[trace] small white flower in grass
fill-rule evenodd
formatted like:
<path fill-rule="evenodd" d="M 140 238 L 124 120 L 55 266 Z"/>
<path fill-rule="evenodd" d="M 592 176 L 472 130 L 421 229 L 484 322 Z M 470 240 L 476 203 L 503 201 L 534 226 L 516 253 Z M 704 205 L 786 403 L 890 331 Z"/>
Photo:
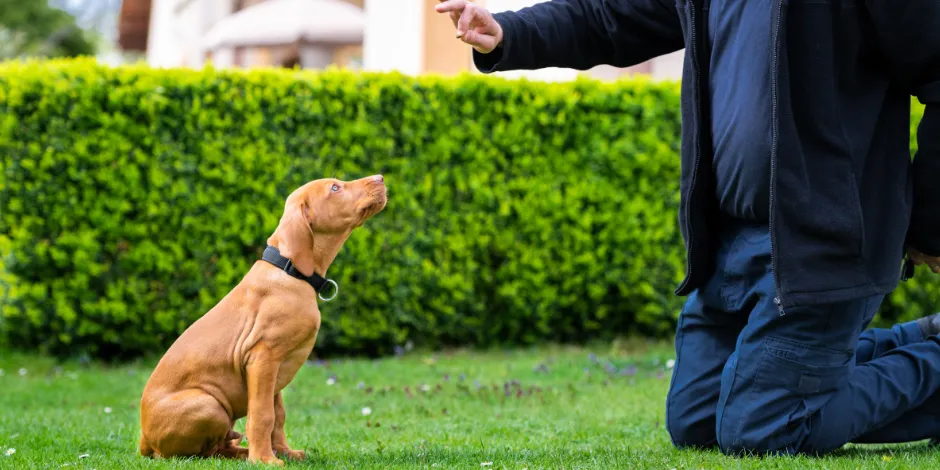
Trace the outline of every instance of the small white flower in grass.
<path fill-rule="evenodd" d="M 426 384 L 422 384 L 420 389 L 421 389 L 422 392 L 427 392 L 431 390 L 431 386 Z"/>
<path fill-rule="evenodd" d="M 103 413 L 110 414 L 112 412 L 112 408 L 110 407 L 105 407 L 103 411 L 105 412 Z"/>
<path fill-rule="evenodd" d="M 675 360 L 673 359 L 668 359 L 666 363 L 666 368 L 668 369 L 672 369 L 675 365 Z"/>
<path fill-rule="evenodd" d="M 89 457 L 91 455 L 86 453 L 87 454 L 83 454 L 79 456 L 79 459 L 84 459 Z"/>
<path fill-rule="evenodd" d="M 329 386 L 331 386 L 335 384 L 336 383 L 336 379 L 332 377 L 331 377 L 327 379 L 326 384 Z"/>
<path fill-rule="evenodd" d="M 24 376 L 27 375 L 28 372 L 26 368 L 20 368 L 18 372 L 20 376 Z"/>
<path fill-rule="evenodd" d="M 493 465 L 493 462 L 481 462 L 480 466 L 483 467 L 488 467 Z"/>
<path fill-rule="evenodd" d="M 371 408 L 367 407 L 363 407 L 361 411 L 362 415 L 364 416 L 368 416 L 372 414 L 372 412 Z"/>
<path fill-rule="evenodd" d="M 8 448 L 5 453 L 7 456 L 11 456 L 16 453 L 16 449 L 12 448 Z"/>

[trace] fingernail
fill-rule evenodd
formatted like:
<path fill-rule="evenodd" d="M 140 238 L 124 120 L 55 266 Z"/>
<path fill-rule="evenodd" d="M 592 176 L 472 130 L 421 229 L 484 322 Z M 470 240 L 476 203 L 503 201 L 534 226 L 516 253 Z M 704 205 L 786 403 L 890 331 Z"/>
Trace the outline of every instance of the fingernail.
<path fill-rule="evenodd" d="M 457 31 L 456 34 L 456 38 L 460 38 L 462 35 L 463 34 L 459 31 Z"/>

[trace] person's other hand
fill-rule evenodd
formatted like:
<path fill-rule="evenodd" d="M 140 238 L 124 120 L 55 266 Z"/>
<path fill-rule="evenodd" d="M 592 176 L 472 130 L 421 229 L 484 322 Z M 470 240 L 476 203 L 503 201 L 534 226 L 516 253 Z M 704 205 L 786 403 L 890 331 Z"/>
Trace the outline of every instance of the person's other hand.
<path fill-rule="evenodd" d="M 456 27 L 456 37 L 472 47 L 479 52 L 485 54 L 490 53 L 500 45 L 503 39 L 503 32 L 501 27 L 494 19 L 491 13 L 486 9 L 467 0 L 442 0 L 434 9 L 439 13 L 447 13 Z"/>
<path fill-rule="evenodd" d="M 940 257 L 935 257 L 927 255 L 909 246 L 907 249 L 908 258 L 916 265 L 926 265 L 935 273 L 940 273 Z"/>

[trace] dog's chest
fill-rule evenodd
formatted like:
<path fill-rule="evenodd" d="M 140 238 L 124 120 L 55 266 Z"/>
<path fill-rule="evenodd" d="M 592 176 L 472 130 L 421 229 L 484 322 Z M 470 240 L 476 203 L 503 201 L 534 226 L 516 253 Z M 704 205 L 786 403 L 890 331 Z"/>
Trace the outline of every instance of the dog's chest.
<path fill-rule="evenodd" d="M 309 357 L 316 340 L 316 335 L 287 356 L 280 366 L 277 377 L 276 386 L 277 391 L 281 390 L 289 384 Z"/>

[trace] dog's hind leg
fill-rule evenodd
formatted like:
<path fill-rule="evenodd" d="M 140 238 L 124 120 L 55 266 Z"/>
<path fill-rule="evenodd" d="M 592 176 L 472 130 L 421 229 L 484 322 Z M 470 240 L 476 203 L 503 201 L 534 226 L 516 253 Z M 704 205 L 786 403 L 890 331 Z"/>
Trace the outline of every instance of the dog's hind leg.
<path fill-rule="evenodd" d="M 232 445 L 231 441 L 227 441 L 218 446 L 218 447 L 212 454 L 213 457 L 227 458 L 244 460 L 248 458 L 249 452 L 248 448 L 236 445 Z"/>
<path fill-rule="evenodd" d="M 208 457 L 214 455 L 220 450 L 231 447 L 227 439 L 232 428 L 232 420 L 226 411 L 214 397 L 198 389 L 190 389 L 166 396 L 150 408 L 148 419 L 148 447 L 154 452 L 165 458 L 180 457 Z"/>
<path fill-rule="evenodd" d="M 206 454 L 206 456 L 222 458 L 239 459 L 247 459 L 249 454 L 248 448 L 240 446 L 243 436 L 243 435 L 233 430 L 229 430 L 228 433 L 222 443 L 218 444 L 214 450 Z"/>
<path fill-rule="evenodd" d="M 154 449 L 150 447 L 143 435 L 141 435 L 139 446 L 139 452 L 141 456 L 146 457 L 152 457 L 154 453 Z"/>

